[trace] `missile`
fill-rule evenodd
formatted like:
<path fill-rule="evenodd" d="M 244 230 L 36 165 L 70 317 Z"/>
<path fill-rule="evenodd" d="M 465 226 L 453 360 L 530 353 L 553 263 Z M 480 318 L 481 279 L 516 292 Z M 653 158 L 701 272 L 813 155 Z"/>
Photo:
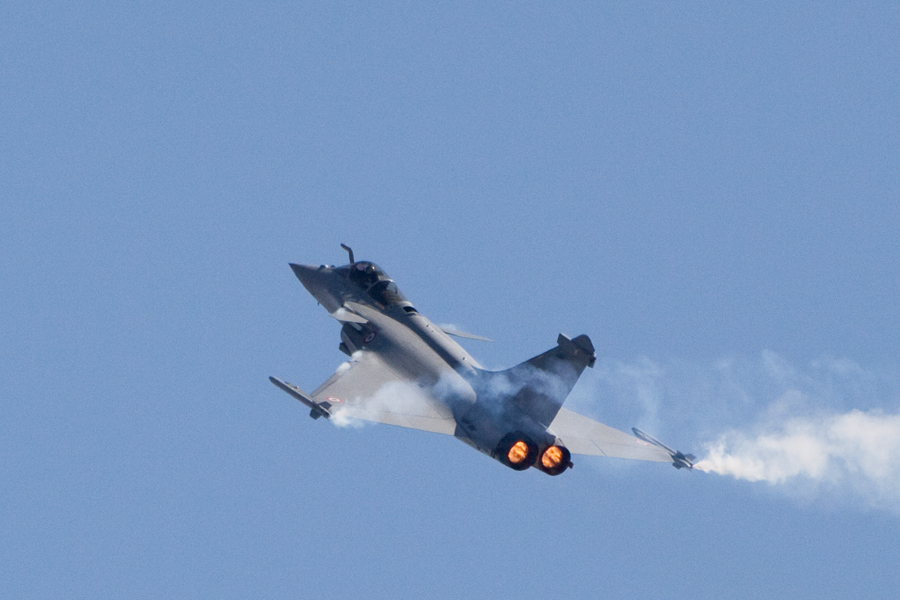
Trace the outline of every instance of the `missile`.
<path fill-rule="evenodd" d="M 317 419 L 324 416 L 328 419 L 331 415 L 328 409 L 332 406 L 327 401 L 320 404 L 315 402 L 296 385 L 283 381 L 275 377 L 270 376 L 269 379 L 272 383 L 311 409 L 310 418 Z"/>
<path fill-rule="evenodd" d="M 660 441 L 639 429 L 633 426 L 632 430 L 637 437 L 647 442 L 662 448 L 669 453 L 673 461 L 673 466 L 677 469 L 688 468 L 686 469 L 693 470 L 693 461 L 697 458 L 691 454 L 686 455 L 679 451 L 674 450 L 664 444 Z"/>

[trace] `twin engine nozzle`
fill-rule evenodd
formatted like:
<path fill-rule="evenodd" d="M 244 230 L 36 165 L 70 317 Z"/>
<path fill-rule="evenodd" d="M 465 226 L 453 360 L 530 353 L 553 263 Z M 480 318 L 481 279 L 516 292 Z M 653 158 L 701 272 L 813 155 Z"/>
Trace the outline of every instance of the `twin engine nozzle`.
<path fill-rule="evenodd" d="M 494 453 L 494 458 L 514 470 L 521 471 L 534 467 L 552 476 L 560 474 L 572 466 L 570 452 L 566 447 L 553 444 L 540 447 L 526 435 L 520 432 L 514 432 L 505 436 L 498 445 Z"/>

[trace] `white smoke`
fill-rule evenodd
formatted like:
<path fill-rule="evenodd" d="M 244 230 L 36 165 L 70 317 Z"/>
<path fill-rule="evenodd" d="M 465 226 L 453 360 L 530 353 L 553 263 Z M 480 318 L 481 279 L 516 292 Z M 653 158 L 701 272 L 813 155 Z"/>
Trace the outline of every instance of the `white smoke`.
<path fill-rule="evenodd" d="M 451 398 L 464 398 L 468 395 L 473 395 L 472 389 L 454 372 L 448 371 L 433 385 L 413 381 L 393 380 L 384 382 L 373 392 L 367 395 L 342 398 L 331 398 L 331 424 L 341 428 L 360 428 L 373 423 L 382 422 L 386 414 L 407 415 L 437 419 L 441 418 L 447 413 L 441 403 L 448 404 Z M 351 360 L 343 363 L 336 370 L 336 375 L 343 375 L 356 366 L 363 358 L 363 354 L 359 351 L 352 355 Z"/>
<path fill-rule="evenodd" d="M 853 410 L 842 414 L 831 414 L 812 417 L 793 417 L 783 422 L 754 427 L 751 432 L 729 431 L 707 446 L 705 457 L 696 463 L 696 468 L 749 481 L 761 481 L 776 485 L 802 485 L 847 492 L 864 500 L 871 505 L 892 508 L 900 507 L 900 415 L 871 411 Z"/>
<path fill-rule="evenodd" d="M 378 420 L 379 413 L 389 410 L 396 412 L 403 412 L 405 405 L 413 406 L 416 400 L 409 386 L 397 381 L 384 383 L 374 394 L 366 398 L 358 398 L 346 399 L 345 403 L 333 405 L 330 422 L 338 427 L 348 427 L 359 428 Z"/>
<path fill-rule="evenodd" d="M 767 484 L 790 495 L 831 500 L 842 499 L 900 513 L 900 380 L 895 369 L 867 369 L 848 359 L 820 359 L 799 367 L 772 352 L 764 351 L 758 359 L 730 358 L 706 365 L 681 361 L 659 362 L 644 358 L 630 363 L 611 360 L 598 361 L 596 372 L 585 376 L 572 399 L 586 414 L 622 430 L 636 424 L 672 447 L 702 456 L 696 465 L 699 470 Z"/>

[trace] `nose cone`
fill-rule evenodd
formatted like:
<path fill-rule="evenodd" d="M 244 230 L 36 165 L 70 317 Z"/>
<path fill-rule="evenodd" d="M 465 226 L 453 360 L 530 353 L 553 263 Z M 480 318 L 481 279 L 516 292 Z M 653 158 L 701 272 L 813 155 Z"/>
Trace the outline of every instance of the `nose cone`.
<path fill-rule="evenodd" d="M 303 282 L 307 273 L 315 272 L 316 268 L 308 265 L 304 265 L 292 263 L 288 263 L 297 277 Z"/>
<path fill-rule="evenodd" d="M 330 313 L 335 311 L 341 306 L 344 293 L 341 278 L 332 267 L 317 267 L 290 263 L 290 267 L 306 289 Z"/>
<path fill-rule="evenodd" d="M 296 276 L 311 294 L 316 295 L 316 291 L 322 287 L 323 279 L 318 268 L 313 266 L 290 263 L 290 266 Z"/>

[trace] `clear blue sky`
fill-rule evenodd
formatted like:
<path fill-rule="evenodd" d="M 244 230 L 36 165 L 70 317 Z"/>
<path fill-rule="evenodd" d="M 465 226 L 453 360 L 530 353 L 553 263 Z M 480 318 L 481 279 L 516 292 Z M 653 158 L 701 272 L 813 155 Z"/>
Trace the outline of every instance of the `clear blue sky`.
<path fill-rule="evenodd" d="M 851 473 L 772 484 L 640 463 L 583 457 L 563 477 L 514 472 L 447 437 L 383 426 L 343 429 L 309 419 L 302 407 L 266 381 L 274 374 L 312 390 L 339 366 L 338 327 L 304 290 L 286 263 L 343 264 L 342 241 L 384 268 L 424 315 L 497 340 L 464 344 L 488 368 L 505 368 L 552 347 L 559 332 L 591 335 L 600 359 L 572 394 L 575 407 L 621 430 L 636 425 L 698 455 L 727 430 L 756 434 L 773 422 L 861 412 L 889 417 L 900 412 L 898 281 L 900 277 L 900 9 L 896 3 L 619 3 L 351 3 L 227 2 L 47 3 L 10 0 L 0 20 L 0 579 L 8 598 L 514 598 L 890 598 L 900 586 L 900 470 L 892 454 L 887 478 L 874 483 Z"/>

